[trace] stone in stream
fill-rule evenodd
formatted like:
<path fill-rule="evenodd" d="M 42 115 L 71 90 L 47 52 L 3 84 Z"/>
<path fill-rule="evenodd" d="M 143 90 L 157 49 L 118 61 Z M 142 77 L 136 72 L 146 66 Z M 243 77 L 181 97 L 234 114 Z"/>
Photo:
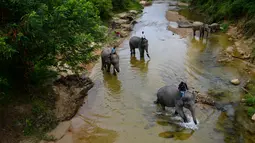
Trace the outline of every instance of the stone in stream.
<path fill-rule="evenodd" d="M 240 83 L 239 79 L 234 79 L 230 81 L 233 85 L 239 85 Z"/>
<path fill-rule="evenodd" d="M 253 114 L 252 119 L 254 122 L 255 120 L 255 114 Z"/>

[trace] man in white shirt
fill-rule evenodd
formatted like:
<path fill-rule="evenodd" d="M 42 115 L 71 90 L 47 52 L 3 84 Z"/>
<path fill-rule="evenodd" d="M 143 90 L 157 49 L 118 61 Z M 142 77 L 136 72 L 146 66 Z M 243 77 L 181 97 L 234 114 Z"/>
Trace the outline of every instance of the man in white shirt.
<path fill-rule="evenodd" d="M 145 35 L 143 30 L 141 36 L 142 40 L 145 39 Z"/>

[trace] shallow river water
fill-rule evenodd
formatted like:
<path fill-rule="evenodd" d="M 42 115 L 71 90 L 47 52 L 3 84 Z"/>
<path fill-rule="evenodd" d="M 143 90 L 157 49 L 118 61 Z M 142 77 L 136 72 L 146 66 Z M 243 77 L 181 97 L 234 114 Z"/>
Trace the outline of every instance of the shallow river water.
<path fill-rule="evenodd" d="M 149 41 L 149 51 L 151 58 L 140 59 L 138 49 L 136 52 L 136 57 L 131 58 L 128 43 L 130 36 L 119 47 L 117 51 L 120 57 L 120 64 L 121 72 L 115 76 L 110 73 L 101 71 L 101 60 L 94 66 L 91 77 L 96 84 L 89 92 L 84 104 L 80 109 L 76 117 L 72 119 L 75 143 L 139 143 L 155 143 L 176 142 L 205 143 L 224 142 L 226 134 L 218 130 L 219 123 L 221 112 L 206 106 L 197 105 L 196 110 L 196 114 L 199 124 L 195 125 L 192 120 L 188 123 L 184 124 L 178 116 L 174 117 L 172 109 L 168 107 L 166 112 L 161 112 L 160 108 L 152 103 L 156 98 L 155 94 L 159 88 L 165 85 L 172 85 L 177 87 L 180 81 L 186 81 L 189 87 L 205 93 L 209 89 L 216 89 L 227 90 L 232 94 L 222 100 L 233 101 L 239 100 L 240 96 L 239 87 L 230 84 L 229 80 L 235 78 L 240 78 L 242 73 L 236 68 L 232 66 L 224 66 L 217 63 L 217 54 L 224 48 L 228 47 L 227 37 L 222 34 L 213 34 L 206 40 L 193 39 L 193 37 L 183 38 L 167 30 L 167 25 L 176 23 L 167 21 L 165 14 L 169 7 L 169 1 L 154 1 L 152 5 L 144 9 L 144 14 L 138 19 L 138 23 L 134 27 L 131 36 L 135 35 L 140 36 L 142 30 L 145 32 L 146 37 Z M 190 114 L 187 110 L 185 114 Z"/>

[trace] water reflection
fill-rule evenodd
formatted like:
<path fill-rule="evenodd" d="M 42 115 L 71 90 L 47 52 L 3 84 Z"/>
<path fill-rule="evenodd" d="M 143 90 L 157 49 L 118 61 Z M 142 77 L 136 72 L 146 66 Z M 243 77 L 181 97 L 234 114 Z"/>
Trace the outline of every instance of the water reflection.
<path fill-rule="evenodd" d="M 113 97 L 113 95 L 115 96 L 117 95 L 118 97 L 121 91 L 122 86 L 121 82 L 118 78 L 118 75 L 113 75 L 109 73 L 105 72 L 103 75 L 104 81 L 105 88 L 106 86 L 109 91 L 111 96 L 112 95 Z"/>
<path fill-rule="evenodd" d="M 140 60 L 136 60 L 138 59 L 134 56 L 131 56 L 130 58 L 130 62 L 131 68 L 136 69 L 140 69 L 138 70 L 142 73 L 147 73 L 148 71 L 148 67 L 150 60 L 146 61 L 144 60 L 146 59 L 142 58 Z"/>
<path fill-rule="evenodd" d="M 168 131 L 160 133 L 159 136 L 163 138 L 173 138 L 175 140 L 185 140 L 189 139 L 193 134 L 194 132 L 192 129 L 190 133 L 188 132 L 184 132 L 184 130 L 182 131 Z"/>

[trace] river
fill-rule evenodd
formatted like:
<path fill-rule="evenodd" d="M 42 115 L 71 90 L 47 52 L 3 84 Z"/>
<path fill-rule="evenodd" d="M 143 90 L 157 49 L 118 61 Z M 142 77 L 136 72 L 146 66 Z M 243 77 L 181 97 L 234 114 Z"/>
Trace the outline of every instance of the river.
<path fill-rule="evenodd" d="M 147 39 L 149 40 L 149 52 L 151 57 L 150 61 L 147 57 L 144 60 L 140 59 L 138 49 L 136 52 L 136 57 L 130 58 L 129 41 L 130 36 L 120 45 L 117 51 L 120 57 L 120 64 L 121 72 L 115 76 L 109 73 L 101 71 L 101 59 L 95 66 L 92 71 L 91 77 L 96 84 L 89 92 L 84 104 L 72 120 L 75 143 L 144 143 L 186 142 L 193 143 L 222 143 L 226 137 L 226 133 L 218 130 L 221 124 L 222 112 L 205 106 L 197 105 L 196 110 L 196 114 L 199 124 L 195 125 L 192 120 L 188 123 L 182 123 L 181 118 L 173 116 L 173 110 L 168 107 L 166 112 L 162 112 L 153 102 L 156 98 L 156 93 L 159 88 L 165 85 L 170 85 L 177 86 L 182 81 L 187 82 L 189 87 L 202 92 L 206 92 L 210 89 L 217 90 L 227 90 L 230 94 L 220 100 L 225 101 L 238 101 L 240 98 L 240 87 L 231 85 L 229 81 L 234 78 L 241 78 L 242 72 L 235 66 L 223 66 L 217 62 L 217 56 L 221 50 L 230 45 L 225 34 L 213 34 L 206 40 L 193 39 L 192 37 L 182 38 L 166 29 L 169 24 L 176 25 L 176 23 L 167 21 L 165 17 L 166 12 L 169 8 L 169 1 L 164 1 L 154 1 L 151 6 L 145 7 L 143 15 L 138 19 L 138 23 L 134 27 L 131 36 L 135 35 L 140 36 L 141 32 L 144 31 Z M 187 110 L 185 114 L 190 114 Z"/>

